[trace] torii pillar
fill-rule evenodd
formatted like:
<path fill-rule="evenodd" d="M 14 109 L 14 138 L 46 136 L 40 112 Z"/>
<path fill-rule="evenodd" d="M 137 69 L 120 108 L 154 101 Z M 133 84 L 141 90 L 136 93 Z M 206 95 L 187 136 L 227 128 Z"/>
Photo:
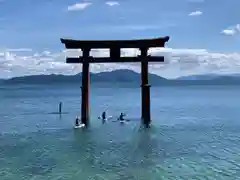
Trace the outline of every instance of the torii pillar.
<path fill-rule="evenodd" d="M 81 122 L 87 126 L 89 125 L 89 90 L 90 80 L 89 63 L 89 54 L 91 49 L 89 48 L 83 48 L 82 51 L 83 53 L 82 58 L 83 56 L 82 71 L 82 78 L 81 94 L 82 96 L 81 101 Z"/>
<path fill-rule="evenodd" d="M 141 106 L 142 112 L 141 116 L 142 122 L 145 126 L 146 127 L 148 128 L 150 124 L 151 120 L 151 116 L 150 97 L 150 86 L 148 80 L 148 57 L 147 52 L 148 54 L 148 48 L 140 48 L 141 54 L 139 58 L 140 58 L 141 64 L 141 96 L 142 94 L 141 101 Z"/>

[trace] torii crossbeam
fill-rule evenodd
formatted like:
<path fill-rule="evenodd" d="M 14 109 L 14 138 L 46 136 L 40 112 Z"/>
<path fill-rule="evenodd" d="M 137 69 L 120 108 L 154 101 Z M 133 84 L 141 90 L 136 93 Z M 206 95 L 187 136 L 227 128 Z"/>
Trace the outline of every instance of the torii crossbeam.
<path fill-rule="evenodd" d="M 90 82 L 89 65 L 91 63 L 126 63 L 141 62 L 141 75 L 142 105 L 142 114 L 141 116 L 143 125 L 146 127 L 149 127 L 151 121 L 150 106 L 150 86 L 148 80 L 148 62 L 164 62 L 164 56 L 148 56 L 148 48 L 159 47 L 164 47 L 166 42 L 170 39 L 167 35 L 166 37 L 155 38 L 151 39 L 127 40 L 101 40 L 95 41 L 63 39 L 61 41 L 67 49 L 81 49 L 83 53 L 81 57 L 77 58 L 67 58 L 66 61 L 68 63 L 82 63 L 82 88 L 81 117 L 81 122 L 87 126 L 89 125 L 89 86 Z M 141 55 L 136 57 L 121 57 L 121 48 L 137 48 L 141 50 Z M 91 57 L 90 54 L 91 49 L 110 49 L 110 57 Z"/>

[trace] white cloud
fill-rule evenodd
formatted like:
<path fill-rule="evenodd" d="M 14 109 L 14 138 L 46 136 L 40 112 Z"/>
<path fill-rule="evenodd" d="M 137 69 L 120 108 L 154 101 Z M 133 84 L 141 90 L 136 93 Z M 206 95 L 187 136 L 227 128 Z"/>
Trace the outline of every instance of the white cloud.
<path fill-rule="evenodd" d="M 82 3 L 78 3 L 68 6 L 67 10 L 70 11 L 78 11 L 83 10 L 89 6 L 93 4 L 89 2 L 84 2 Z"/>
<path fill-rule="evenodd" d="M 30 52 L 33 50 L 29 48 L 21 48 L 19 49 L 7 49 L 7 51 L 12 52 Z"/>
<path fill-rule="evenodd" d="M 202 12 L 200 11 L 195 11 L 190 13 L 189 12 L 188 16 L 198 16 L 202 15 Z"/>
<path fill-rule="evenodd" d="M 226 29 L 221 32 L 226 35 L 231 35 L 231 36 L 235 34 L 237 32 L 233 29 Z"/>
<path fill-rule="evenodd" d="M 210 52 L 204 49 L 181 49 L 161 48 L 149 49 L 149 54 L 154 55 L 165 55 L 165 63 L 151 63 L 149 68 L 151 72 L 166 77 L 172 78 L 184 75 L 206 73 L 233 73 L 240 72 L 240 53 L 224 53 Z M 0 78 L 7 78 L 15 76 L 38 74 L 49 74 L 53 73 L 58 74 L 75 74 L 81 72 L 81 65 L 66 64 L 65 61 L 66 56 L 71 57 L 81 56 L 81 51 L 77 50 L 63 50 L 62 52 L 54 53 L 46 51 L 38 53 L 34 52 L 29 52 L 25 53 L 18 51 L 11 52 L 6 50 L 0 52 Z M 117 64 L 113 63 L 111 64 L 95 64 L 91 65 L 91 72 L 97 72 L 118 69 L 130 69 L 140 72 L 140 63 L 127 63 Z M 139 54 L 139 51 L 135 49 L 124 49 L 122 52 L 122 56 L 133 56 Z M 108 56 L 109 51 L 105 50 L 92 50 L 91 55 L 96 56 Z"/>
<path fill-rule="evenodd" d="M 108 1 L 104 3 L 109 6 L 113 6 L 120 5 L 119 2 L 115 1 Z"/>
<path fill-rule="evenodd" d="M 220 33 L 227 35 L 232 36 L 236 34 L 239 34 L 240 32 L 240 24 L 237 24 L 235 25 L 221 31 L 223 32 Z"/>

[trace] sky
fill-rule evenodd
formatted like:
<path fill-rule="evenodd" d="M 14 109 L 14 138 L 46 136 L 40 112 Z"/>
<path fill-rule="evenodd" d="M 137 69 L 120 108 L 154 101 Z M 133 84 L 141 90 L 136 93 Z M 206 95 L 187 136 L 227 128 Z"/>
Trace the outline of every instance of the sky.
<path fill-rule="evenodd" d="M 25 0 L 0 0 L 0 78 L 9 78 L 17 76 L 40 74 L 75 74 L 81 72 L 81 65 L 66 64 L 65 61 L 66 56 L 78 56 L 82 54 L 79 50 L 67 51 L 64 46 L 60 41 L 60 38 L 67 38 L 83 40 L 130 39 L 152 38 L 166 36 L 170 36 L 170 41 L 166 43 L 165 48 L 156 48 L 148 50 L 150 55 L 165 55 L 165 63 L 154 63 L 149 66 L 150 72 L 168 78 L 173 78 L 186 75 L 212 73 L 238 73 L 240 69 L 240 13 L 239 9 L 240 5 L 240 0 L 150 0 L 146 1 L 140 0 L 123 0 L 115 1 L 93 0 L 70 0 L 66 1 L 54 0 L 43 0 L 39 1 Z M 140 63 L 128 64 L 97 64 L 91 65 L 91 71 L 95 72 L 108 71 L 116 69 L 130 69 L 140 72 Z M 92 50 L 91 54 L 95 56 L 101 56 L 108 55 L 108 50 Z M 123 55 L 134 55 L 139 52 L 135 49 L 125 49 L 121 51 Z"/>

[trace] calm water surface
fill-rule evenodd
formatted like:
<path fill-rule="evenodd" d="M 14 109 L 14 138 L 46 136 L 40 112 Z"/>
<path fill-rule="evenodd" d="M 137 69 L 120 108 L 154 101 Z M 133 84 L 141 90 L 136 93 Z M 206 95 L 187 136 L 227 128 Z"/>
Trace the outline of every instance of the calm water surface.
<path fill-rule="evenodd" d="M 140 89 L 136 88 L 95 88 L 91 89 L 91 128 L 87 130 L 73 130 L 73 122 L 80 109 L 80 89 L 63 86 L 38 86 L 22 87 L 0 87 L 0 177 L 4 180 L 14 180 L 29 179 L 40 180 L 47 179 L 51 180 L 106 179 L 132 180 L 187 179 L 215 179 L 219 180 L 240 179 L 240 99 L 239 94 L 240 86 L 190 87 L 164 87 L 151 89 L 152 103 L 152 128 L 147 131 L 139 128 L 140 104 Z M 102 125 L 97 118 L 103 109 L 107 109 L 107 113 L 116 119 L 120 112 L 125 112 L 132 121 L 125 125 L 113 122 Z M 66 114 L 61 116 L 54 114 L 58 109 L 58 104 L 61 100 L 63 104 L 63 110 Z"/>

